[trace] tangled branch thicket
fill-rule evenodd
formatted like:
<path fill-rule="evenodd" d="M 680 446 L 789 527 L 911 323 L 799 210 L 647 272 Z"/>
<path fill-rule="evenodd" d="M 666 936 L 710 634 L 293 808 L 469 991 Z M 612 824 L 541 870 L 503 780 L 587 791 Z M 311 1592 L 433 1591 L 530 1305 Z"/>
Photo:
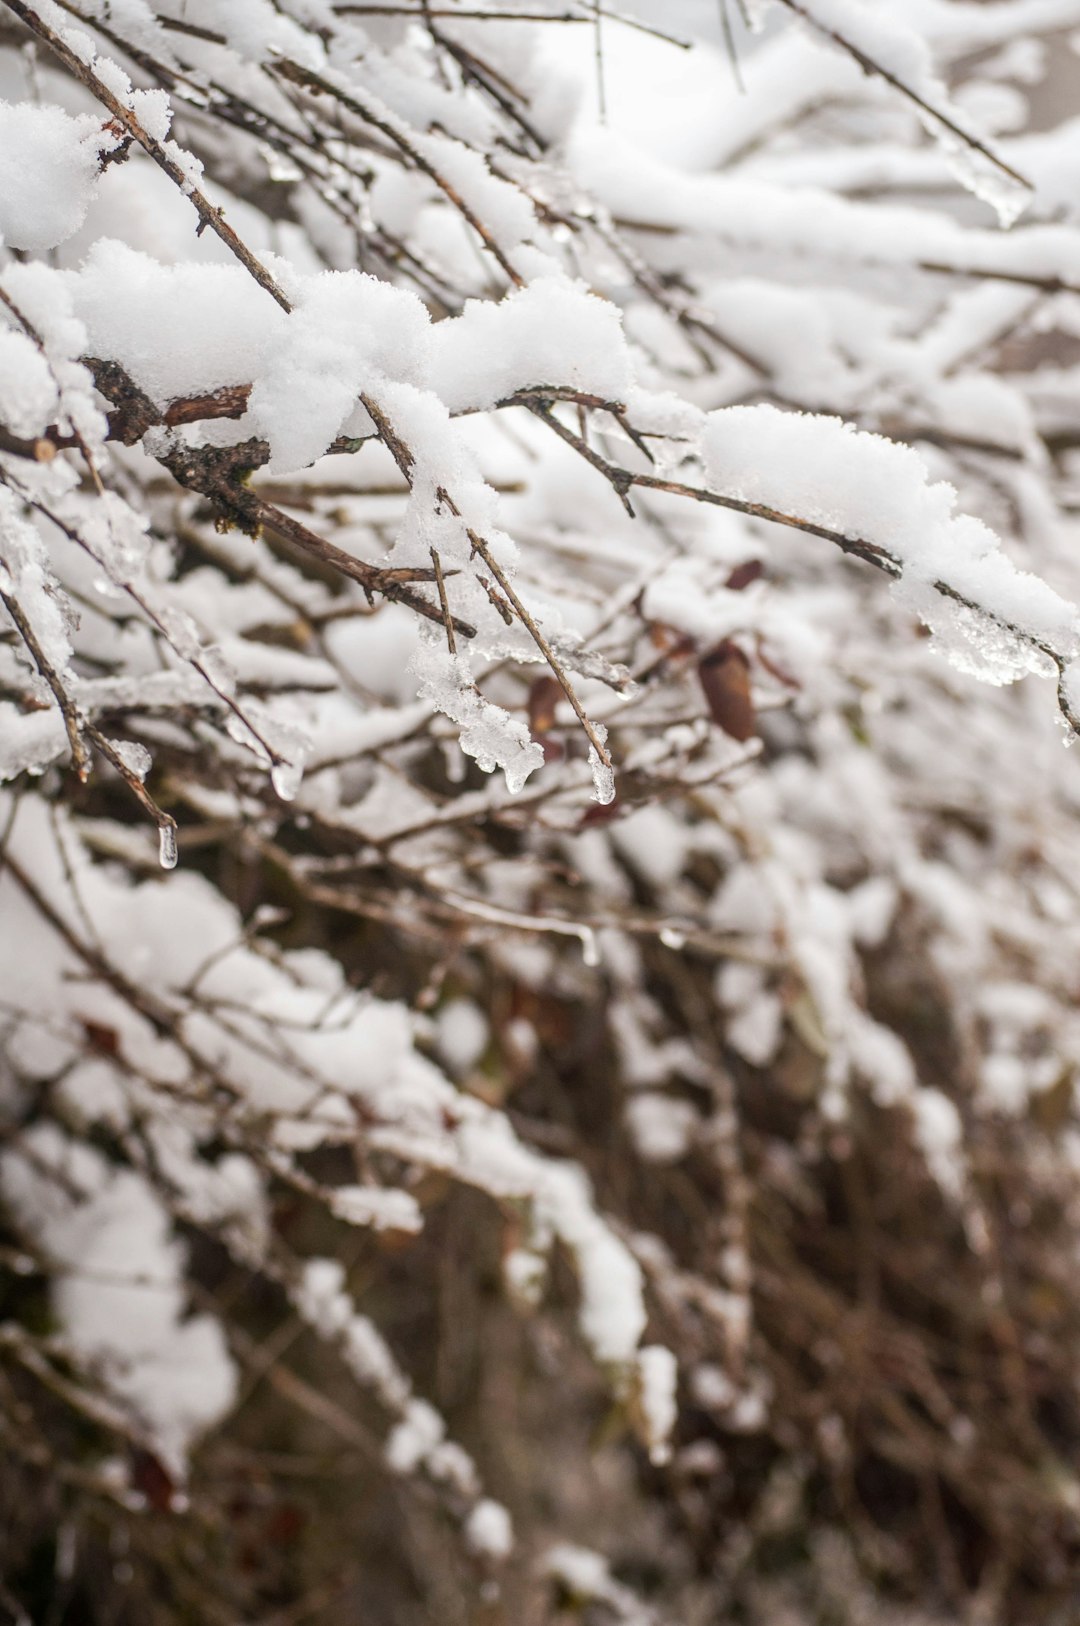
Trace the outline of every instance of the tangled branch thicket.
<path fill-rule="evenodd" d="M 171 1622 L 588 1623 L 592 1626 L 1072 1626 L 1080 1603 L 1078 827 L 1080 699 L 1077 502 L 1080 329 L 1079 125 L 1054 109 L 1080 75 L 1076 0 L 797 1 L 701 15 L 718 42 L 690 48 L 659 23 L 589 3 L 330 4 L 330 0 L 0 0 L 0 1606 L 36 1626 Z"/>

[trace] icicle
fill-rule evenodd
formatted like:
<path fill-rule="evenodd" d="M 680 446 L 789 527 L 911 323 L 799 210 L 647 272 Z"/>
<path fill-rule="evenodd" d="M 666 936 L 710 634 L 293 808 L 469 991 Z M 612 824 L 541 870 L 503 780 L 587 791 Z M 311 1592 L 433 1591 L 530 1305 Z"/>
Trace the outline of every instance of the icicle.
<path fill-rule="evenodd" d="M 303 770 L 302 765 L 279 761 L 272 766 L 271 777 L 274 790 L 282 801 L 292 801 L 296 796 L 301 782 Z"/>
<path fill-rule="evenodd" d="M 175 823 L 171 822 L 159 825 L 159 861 L 162 868 L 171 869 L 177 865 L 178 853 Z"/>
<path fill-rule="evenodd" d="M 614 801 L 616 793 L 613 769 L 602 760 L 594 747 L 590 747 L 588 759 L 593 778 L 595 799 L 602 805 L 608 805 Z"/>

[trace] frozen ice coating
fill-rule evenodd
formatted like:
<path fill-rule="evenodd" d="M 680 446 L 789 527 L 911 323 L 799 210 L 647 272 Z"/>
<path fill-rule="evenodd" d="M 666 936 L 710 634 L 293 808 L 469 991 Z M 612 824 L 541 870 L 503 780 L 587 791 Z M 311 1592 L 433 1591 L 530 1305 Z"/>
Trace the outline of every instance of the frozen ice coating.
<path fill-rule="evenodd" d="M 162 868 L 167 870 L 175 868 L 178 861 L 178 849 L 175 826 L 170 823 L 162 823 L 159 828 L 159 861 Z"/>
<path fill-rule="evenodd" d="M 610 805 L 616 798 L 616 789 L 614 773 L 610 763 L 603 759 L 595 746 L 589 745 L 589 765 L 593 780 L 594 792 L 597 802 L 601 805 Z"/>
<path fill-rule="evenodd" d="M 136 742 L 114 739 L 111 743 L 118 756 L 129 770 L 140 780 L 144 780 L 152 765 L 152 758 L 148 749 Z"/>
<path fill-rule="evenodd" d="M 433 639 L 425 637 L 414 656 L 413 668 L 419 678 L 419 693 L 459 726 L 461 749 L 487 773 L 501 767 L 509 792 L 514 793 L 522 789 L 530 775 L 544 764 L 543 748 L 530 738 L 527 727 L 500 707 L 485 699 L 477 688 L 465 657 L 450 654 Z"/>
<path fill-rule="evenodd" d="M 75 232 L 82 223 L 98 183 L 101 157 L 116 145 L 116 136 L 104 128 L 104 120 L 92 114 L 70 115 L 55 105 L 13 104 L 0 99 L 0 240 L 11 249 L 38 252 L 56 247 Z"/>

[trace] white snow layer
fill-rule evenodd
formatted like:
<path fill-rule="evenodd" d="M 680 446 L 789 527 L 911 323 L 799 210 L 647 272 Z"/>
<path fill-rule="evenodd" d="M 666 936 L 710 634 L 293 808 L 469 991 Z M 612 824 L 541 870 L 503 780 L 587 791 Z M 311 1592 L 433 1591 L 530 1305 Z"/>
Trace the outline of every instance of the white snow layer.
<path fill-rule="evenodd" d="M 802 519 L 882 552 L 899 573 L 901 595 L 937 632 L 948 634 L 947 654 L 957 663 L 996 683 L 1008 682 L 1028 671 L 1046 671 L 1047 662 L 1038 645 L 1047 645 L 1069 660 L 1080 645 L 1080 621 L 1076 608 L 1037 577 L 1014 566 L 1000 550 L 998 537 L 980 520 L 956 512 L 956 489 L 944 482 L 932 482 L 923 459 L 912 448 L 857 429 L 838 418 L 786 411 L 764 405 L 723 409 L 710 414 L 701 442 L 709 484 L 719 492 Z"/>
<path fill-rule="evenodd" d="M 116 145 L 117 137 L 106 130 L 102 119 L 90 113 L 73 117 L 54 105 L 13 104 L 0 100 L 0 241 L 11 249 L 41 252 L 55 247 L 73 234 L 82 224 L 98 181 L 101 155 Z"/>
<path fill-rule="evenodd" d="M 77 1351 L 99 1370 L 106 1385 L 131 1408 L 169 1469 L 180 1476 L 193 1439 L 222 1418 L 235 1396 L 236 1374 L 219 1324 L 207 1315 L 187 1316 L 183 1248 L 172 1236 L 169 1218 L 142 1176 L 132 1170 L 111 1168 L 91 1146 L 66 1140 L 53 1125 L 41 1125 L 26 1132 L 27 1155 L 10 1149 L 0 1161 L 0 1191 L 56 1270 L 55 1303 L 66 1332 Z"/>

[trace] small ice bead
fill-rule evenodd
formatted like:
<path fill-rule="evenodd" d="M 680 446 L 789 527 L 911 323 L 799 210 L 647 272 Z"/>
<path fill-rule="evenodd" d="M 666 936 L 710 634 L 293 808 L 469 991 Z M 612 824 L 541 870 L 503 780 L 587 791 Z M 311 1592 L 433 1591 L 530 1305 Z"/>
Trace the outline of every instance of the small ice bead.
<path fill-rule="evenodd" d="M 177 865 L 178 853 L 175 824 L 171 822 L 159 825 L 159 859 L 161 867 L 165 869 L 172 869 Z"/>
<path fill-rule="evenodd" d="M 284 801 L 292 801 L 296 796 L 301 782 L 303 770 L 301 764 L 293 764 L 281 761 L 274 764 L 271 770 L 271 779 L 275 792 Z"/>
<path fill-rule="evenodd" d="M 542 749 L 530 745 L 518 752 L 510 762 L 503 763 L 504 778 L 509 794 L 519 795 L 531 774 L 543 760 Z"/>
<path fill-rule="evenodd" d="M 113 747 L 126 768 L 136 776 L 140 781 L 144 781 L 152 766 L 152 758 L 148 749 L 135 742 L 120 740 L 112 740 Z"/>
<path fill-rule="evenodd" d="M 599 943 L 596 933 L 591 927 L 582 926 L 579 931 L 579 935 L 582 946 L 584 965 L 589 968 L 597 968 L 601 962 L 601 957 Z"/>

